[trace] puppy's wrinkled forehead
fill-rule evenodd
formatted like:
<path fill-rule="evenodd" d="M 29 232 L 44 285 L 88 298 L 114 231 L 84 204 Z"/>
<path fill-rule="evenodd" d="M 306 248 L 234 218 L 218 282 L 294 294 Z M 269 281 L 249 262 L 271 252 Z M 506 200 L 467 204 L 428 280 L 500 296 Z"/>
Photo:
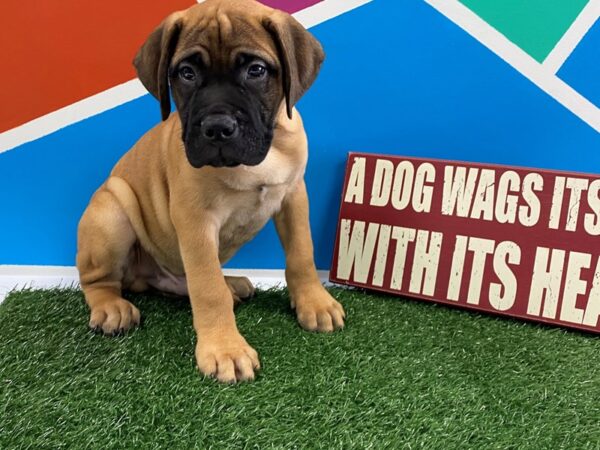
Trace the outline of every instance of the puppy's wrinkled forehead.
<path fill-rule="evenodd" d="M 261 58 L 270 66 L 272 79 L 277 79 L 286 104 L 287 115 L 291 118 L 293 107 L 315 80 L 325 55 L 320 44 L 298 21 L 288 14 L 268 7 L 254 0 L 207 0 L 182 11 L 172 13 L 151 33 L 136 55 L 134 63 L 139 78 L 144 85 L 160 102 L 163 120 L 169 117 L 170 109 L 169 77 L 176 75 L 176 66 L 186 57 L 195 53 L 201 56 L 201 63 L 208 67 L 212 76 L 216 68 L 226 74 L 236 67 L 236 58 L 243 53 Z"/>
<path fill-rule="evenodd" d="M 201 56 L 203 64 L 214 70 L 226 70 L 235 64 L 236 58 L 243 53 L 258 56 L 273 66 L 278 67 L 277 50 L 273 41 L 268 32 L 263 25 L 263 21 L 272 9 L 249 2 L 241 1 L 220 1 L 216 2 L 209 0 L 182 12 L 182 27 L 179 40 L 171 62 L 175 64 L 196 52 Z"/>

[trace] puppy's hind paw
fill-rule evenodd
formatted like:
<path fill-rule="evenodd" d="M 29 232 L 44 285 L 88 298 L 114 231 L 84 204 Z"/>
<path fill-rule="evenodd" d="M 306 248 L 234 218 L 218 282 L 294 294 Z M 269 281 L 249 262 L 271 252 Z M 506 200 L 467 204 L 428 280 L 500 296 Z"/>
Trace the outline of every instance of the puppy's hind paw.
<path fill-rule="evenodd" d="M 318 288 L 298 296 L 295 300 L 293 306 L 296 310 L 297 319 L 302 328 L 308 331 L 331 332 L 344 327 L 345 316 L 345 312 L 341 304 L 334 299 L 321 285 Z"/>
<path fill-rule="evenodd" d="M 121 334 L 140 324 L 141 315 L 137 307 L 136 307 L 125 299 L 120 298 L 104 302 L 91 308 L 89 326 L 92 330 L 97 331 L 110 336 Z"/>
<path fill-rule="evenodd" d="M 255 294 L 255 288 L 247 277 L 229 276 L 225 276 L 225 280 L 232 294 L 234 301 L 235 305 L 242 303 L 243 301 L 253 297 Z"/>

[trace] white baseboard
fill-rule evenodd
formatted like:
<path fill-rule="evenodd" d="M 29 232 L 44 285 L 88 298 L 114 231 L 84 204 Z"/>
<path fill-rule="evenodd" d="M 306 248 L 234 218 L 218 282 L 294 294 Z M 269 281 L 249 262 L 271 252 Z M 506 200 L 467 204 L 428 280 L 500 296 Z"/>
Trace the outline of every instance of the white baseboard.
<path fill-rule="evenodd" d="M 79 282 L 79 277 L 76 267 L 64 266 L 34 266 L 12 265 L 0 265 L 0 302 L 2 302 L 8 293 L 13 290 L 20 290 L 25 288 L 44 289 L 42 288 L 64 287 L 77 286 Z"/>
<path fill-rule="evenodd" d="M 9 292 L 26 288 L 39 289 L 61 287 L 77 287 L 79 283 L 79 277 L 75 266 L 37 266 L 15 265 L 0 265 L 0 304 Z M 255 286 L 265 289 L 272 287 L 285 285 L 284 270 L 242 269 L 224 269 L 225 275 L 242 276 L 247 276 Z M 319 277 L 323 283 L 328 284 L 329 271 L 318 271 Z"/>

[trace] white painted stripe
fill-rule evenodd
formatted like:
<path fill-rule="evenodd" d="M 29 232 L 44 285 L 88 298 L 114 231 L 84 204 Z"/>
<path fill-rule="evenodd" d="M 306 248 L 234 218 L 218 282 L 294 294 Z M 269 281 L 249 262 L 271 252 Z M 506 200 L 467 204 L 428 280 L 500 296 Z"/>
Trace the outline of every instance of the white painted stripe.
<path fill-rule="evenodd" d="M 40 117 L 10 130 L 0 133 L 0 153 L 9 150 L 47 135 L 67 126 L 78 122 L 138 98 L 148 93 L 138 79 L 134 79 Z M 324 0 L 293 15 L 298 20 L 307 28 L 314 26 L 340 15 L 367 3 L 373 0 Z"/>
<path fill-rule="evenodd" d="M 294 17 L 306 28 L 310 28 L 338 16 L 371 2 L 372 0 L 325 0 L 293 14 Z"/>
<path fill-rule="evenodd" d="M 78 270 L 73 266 L 34 266 L 12 265 L 0 265 L 0 304 L 11 291 L 27 288 L 42 289 L 61 287 L 79 287 L 79 282 Z M 285 270 L 244 269 L 224 269 L 224 275 L 241 276 L 247 276 L 255 286 L 265 289 L 272 287 L 285 286 Z M 317 271 L 322 283 L 329 285 L 329 271 Z"/>
<path fill-rule="evenodd" d="M 456 0 L 424 0 L 492 51 L 549 95 L 594 129 L 600 133 L 600 109 L 593 104 L 559 78 L 555 74 L 550 72 L 538 62 L 468 8 Z"/>
<path fill-rule="evenodd" d="M 583 8 L 579 15 L 545 59 L 543 65 L 546 69 L 552 73 L 557 73 L 561 67 L 568 58 L 579 43 L 591 28 L 600 16 L 600 0 L 589 0 L 588 4 Z"/>
<path fill-rule="evenodd" d="M 139 97 L 147 93 L 146 90 L 138 79 L 134 79 L 69 105 L 0 134 L 0 153 L 45 136 L 67 126 L 93 116 Z"/>

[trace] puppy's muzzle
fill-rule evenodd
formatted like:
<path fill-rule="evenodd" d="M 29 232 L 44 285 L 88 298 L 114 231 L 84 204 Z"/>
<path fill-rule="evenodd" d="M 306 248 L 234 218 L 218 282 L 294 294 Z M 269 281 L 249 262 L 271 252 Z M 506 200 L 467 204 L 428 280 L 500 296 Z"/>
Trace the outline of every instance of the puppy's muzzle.
<path fill-rule="evenodd" d="M 224 142 L 231 141 L 237 139 L 239 135 L 239 126 L 236 118 L 227 114 L 212 114 L 205 117 L 202 121 L 200 127 L 200 132 L 203 139 L 211 143 Z"/>

